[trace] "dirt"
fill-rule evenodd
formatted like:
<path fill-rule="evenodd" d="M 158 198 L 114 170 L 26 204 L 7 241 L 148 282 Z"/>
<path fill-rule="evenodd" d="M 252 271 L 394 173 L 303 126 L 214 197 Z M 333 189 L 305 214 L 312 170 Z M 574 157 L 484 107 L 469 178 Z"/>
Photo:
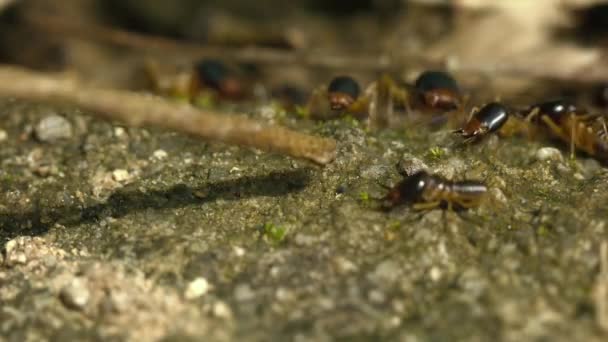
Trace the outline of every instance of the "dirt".
<path fill-rule="evenodd" d="M 52 339 L 181 340 L 203 338 L 207 340 L 406 340 L 601 340 L 604 335 L 596 313 L 598 304 L 594 289 L 608 284 L 599 280 L 599 245 L 606 237 L 608 171 L 586 155 L 569 162 L 567 152 L 539 161 L 536 151 L 555 144 L 551 141 L 493 137 L 477 145 L 462 147 L 447 128 L 435 131 L 417 126 L 371 132 L 358 122 L 344 119 L 316 123 L 291 115 L 279 117 L 284 124 L 339 140 L 338 158 L 326 167 L 241 148 L 202 142 L 170 132 L 128 128 L 99 121 L 70 106 L 3 100 L 0 107 L 6 139 L 2 141 L 0 238 L 4 249 L 0 272 L 0 332 L 6 341 Z M 478 208 L 460 212 L 436 210 L 417 212 L 403 206 L 386 213 L 378 209 L 378 201 L 400 178 L 399 169 L 423 166 L 450 179 L 483 179 L 491 188 L 489 199 Z M 72 136 L 52 142 L 41 142 L 33 136 L 32 127 L 49 115 L 62 115 L 72 124 Z"/>
<path fill-rule="evenodd" d="M 449 126 L 432 127 L 423 120 L 403 119 L 404 126 L 374 130 L 348 116 L 317 122 L 291 112 L 277 112 L 268 100 L 218 107 L 339 141 L 336 161 L 324 166 L 245 148 L 207 142 L 159 129 L 136 129 L 95 119 L 94 115 L 69 105 L 0 98 L 0 341 L 80 340 L 249 341 L 489 341 L 604 341 L 608 332 L 608 257 L 600 258 L 600 246 L 608 247 L 608 169 L 592 157 L 579 153 L 571 161 L 567 146 L 541 136 L 489 137 L 478 144 L 465 145 Z M 289 33 L 271 31 L 267 42 L 240 13 L 207 22 L 207 11 L 181 11 L 165 27 L 165 2 L 156 1 L 150 13 L 140 8 L 145 2 L 128 1 L 124 8 L 137 7 L 141 22 L 159 25 L 152 33 L 195 38 L 206 33 L 208 42 L 249 45 L 250 40 L 301 48 L 334 47 L 344 55 L 382 51 L 421 51 L 451 31 L 450 11 L 433 8 L 391 16 L 391 2 L 362 2 L 385 5 L 386 27 L 378 24 L 385 16 L 364 16 L 367 6 L 348 15 L 335 7 L 336 16 L 320 16 L 318 10 L 302 17 L 298 9 L 276 21 L 294 23 L 296 40 Z M 59 63 L 43 52 L 46 45 L 30 44 L 31 31 L 10 41 L 17 45 L 7 55 L 30 66 L 51 62 L 105 85 L 122 86 L 137 79 L 129 72 L 142 67 L 143 54 L 136 49 L 97 47 L 94 42 L 69 39 Z M 379 202 L 403 175 L 422 168 L 452 180 L 469 179 L 483 181 L 489 186 L 487 199 L 478 207 L 456 212 L 437 209 L 417 212 L 406 206 L 381 211 Z M 521 74 L 500 84 L 494 74 L 456 75 L 473 96 L 467 106 L 483 104 L 498 97 L 513 106 L 527 105 L 584 85 L 544 83 Z M 298 81 L 311 89 L 335 74 L 352 71 L 265 64 L 258 71 L 272 86 Z M 403 80 L 412 80 L 421 70 L 410 68 L 394 73 Z M 351 72 L 360 81 L 377 80 L 377 73 Z M 196 27 L 180 18 L 202 16 Z M 467 51 L 471 37 L 458 46 Z M 94 2 L 75 1 L 77 8 Z"/>

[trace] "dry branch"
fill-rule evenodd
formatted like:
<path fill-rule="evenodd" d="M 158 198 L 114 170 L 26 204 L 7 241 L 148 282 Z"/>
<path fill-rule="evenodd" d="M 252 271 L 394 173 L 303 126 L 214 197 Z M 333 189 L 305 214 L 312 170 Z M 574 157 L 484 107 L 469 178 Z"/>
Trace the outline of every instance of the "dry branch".
<path fill-rule="evenodd" d="M 287 129 L 262 123 L 237 115 L 222 115 L 200 110 L 188 104 L 177 104 L 149 94 L 140 94 L 124 91 L 89 88 L 72 79 L 55 77 L 14 67 L 0 66 L 0 96 L 39 100 L 48 100 L 57 99 L 70 102 L 87 109 L 106 119 L 120 121 L 128 125 L 137 127 L 147 125 L 170 129 L 193 135 L 206 140 L 257 148 L 267 151 L 280 153 L 294 157 L 309 159 L 320 164 L 330 163 L 335 157 L 336 142 L 332 139 L 312 136 Z"/>
<path fill-rule="evenodd" d="M 332 69 L 342 69 L 372 71 L 401 71 L 408 67 L 426 68 L 443 66 L 453 71 L 473 74 L 509 76 L 535 78 L 582 82 L 608 81 L 608 69 L 601 64 L 591 66 L 582 71 L 539 61 L 522 63 L 489 61 L 471 63 L 461 60 L 456 63 L 449 63 L 449 58 L 433 58 L 424 53 L 398 50 L 378 55 L 346 55 L 298 50 L 294 51 L 251 46 L 231 48 L 196 44 L 155 36 L 143 35 L 89 22 L 85 25 L 70 20 L 59 15 L 50 15 L 31 12 L 27 17 L 28 22 L 48 33 L 107 43 L 137 49 L 141 51 L 159 51 L 164 54 L 171 53 L 192 58 L 210 57 L 239 62 L 272 65 L 299 65 Z"/>

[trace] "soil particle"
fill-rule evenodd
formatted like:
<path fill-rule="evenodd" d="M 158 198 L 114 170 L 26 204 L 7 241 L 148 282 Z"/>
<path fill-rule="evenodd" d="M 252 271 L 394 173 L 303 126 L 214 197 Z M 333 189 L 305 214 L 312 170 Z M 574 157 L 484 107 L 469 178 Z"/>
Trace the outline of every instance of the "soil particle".
<path fill-rule="evenodd" d="M 34 132 L 36 137 L 39 141 L 48 143 L 52 143 L 58 140 L 71 138 L 73 135 L 73 130 L 71 122 L 62 116 L 53 114 L 46 117 L 42 119 L 38 122 L 34 128 Z"/>

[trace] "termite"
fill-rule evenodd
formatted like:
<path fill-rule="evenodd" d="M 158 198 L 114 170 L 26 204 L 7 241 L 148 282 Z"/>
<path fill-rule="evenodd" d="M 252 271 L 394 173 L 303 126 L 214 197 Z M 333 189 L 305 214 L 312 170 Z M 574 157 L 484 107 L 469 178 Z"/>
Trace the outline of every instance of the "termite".
<path fill-rule="evenodd" d="M 484 183 L 477 181 L 466 180 L 462 181 L 451 181 L 437 175 L 430 174 L 425 171 L 419 171 L 407 177 L 390 190 L 383 200 L 384 207 L 389 208 L 405 204 L 410 205 L 416 210 L 429 210 L 439 207 L 451 209 L 465 209 L 474 207 L 480 205 L 488 189 Z"/>

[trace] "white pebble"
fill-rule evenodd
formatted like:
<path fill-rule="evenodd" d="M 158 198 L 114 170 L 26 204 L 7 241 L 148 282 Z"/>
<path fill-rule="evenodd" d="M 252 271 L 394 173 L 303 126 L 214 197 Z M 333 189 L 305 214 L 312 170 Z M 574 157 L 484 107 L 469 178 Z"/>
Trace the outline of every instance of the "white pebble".
<path fill-rule="evenodd" d="M 44 118 L 36 125 L 34 129 L 36 136 L 40 141 L 45 142 L 53 142 L 62 139 L 71 138 L 73 133 L 72 130 L 72 124 L 68 120 L 61 116 L 57 115 L 51 115 Z"/>
<path fill-rule="evenodd" d="M 429 274 L 431 280 L 435 281 L 435 282 L 440 280 L 442 276 L 442 272 L 441 271 L 438 267 L 434 266 L 430 269 Z"/>
<path fill-rule="evenodd" d="M 87 287 L 85 282 L 80 278 L 74 278 L 71 283 L 64 287 L 61 291 L 60 296 L 63 301 L 65 305 L 71 308 L 80 310 L 84 308 L 88 302 L 90 297 L 90 293 Z"/>
<path fill-rule="evenodd" d="M 234 291 L 234 296 L 237 301 L 247 301 L 252 299 L 255 298 L 255 293 L 248 284 L 241 284 L 237 285 Z"/>
<path fill-rule="evenodd" d="M 561 151 L 556 148 L 552 147 L 544 147 L 537 150 L 535 156 L 537 160 L 542 161 L 553 160 L 557 161 L 561 161 L 563 158 Z"/>
<path fill-rule="evenodd" d="M 236 256 L 241 257 L 245 255 L 245 249 L 241 247 L 237 246 L 233 246 L 233 250 Z"/>
<path fill-rule="evenodd" d="M 200 297 L 208 293 L 211 287 L 209 283 L 206 279 L 202 277 L 198 277 L 188 284 L 187 288 L 184 295 L 185 299 L 195 299 Z"/>
<path fill-rule="evenodd" d="M 213 306 L 213 312 L 214 316 L 227 319 L 232 317 L 232 313 L 230 307 L 225 303 L 221 301 L 217 301 Z"/>
<path fill-rule="evenodd" d="M 492 188 L 491 187 L 490 192 L 495 200 L 503 204 L 507 204 L 508 200 L 503 192 L 503 191 L 498 188 Z"/>
<path fill-rule="evenodd" d="M 168 155 L 169 154 L 165 151 L 161 149 L 159 149 L 153 152 L 153 157 L 159 160 L 165 159 Z"/>
<path fill-rule="evenodd" d="M 114 181 L 118 182 L 122 182 L 128 180 L 130 176 L 128 171 L 124 169 L 117 169 L 112 172 L 112 177 Z"/>
<path fill-rule="evenodd" d="M 119 138 L 123 137 L 126 133 L 126 130 L 122 127 L 115 127 L 114 130 L 114 135 Z"/>

